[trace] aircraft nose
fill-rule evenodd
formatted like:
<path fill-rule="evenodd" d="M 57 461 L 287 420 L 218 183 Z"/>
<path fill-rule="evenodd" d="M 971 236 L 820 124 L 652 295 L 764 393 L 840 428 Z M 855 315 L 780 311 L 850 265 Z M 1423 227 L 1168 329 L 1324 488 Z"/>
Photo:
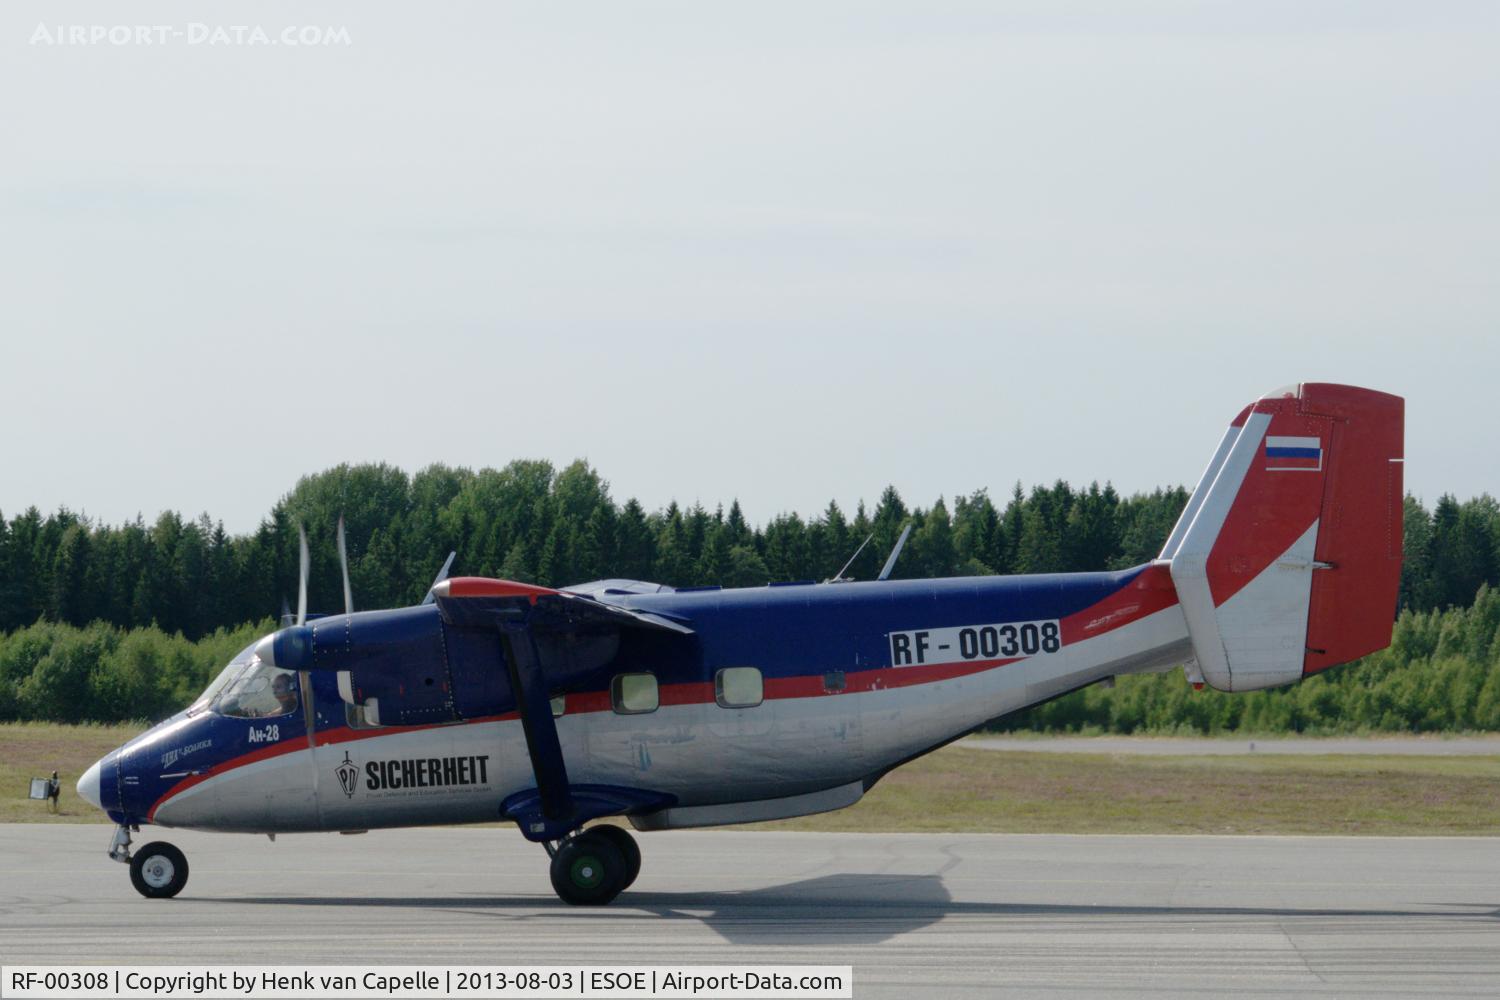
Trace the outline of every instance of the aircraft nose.
<path fill-rule="evenodd" d="M 88 768 L 77 782 L 77 791 L 80 797 L 97 808 L 102 808 L 102 799 L 100 790 L 102 761 L 97 761 Z"/>

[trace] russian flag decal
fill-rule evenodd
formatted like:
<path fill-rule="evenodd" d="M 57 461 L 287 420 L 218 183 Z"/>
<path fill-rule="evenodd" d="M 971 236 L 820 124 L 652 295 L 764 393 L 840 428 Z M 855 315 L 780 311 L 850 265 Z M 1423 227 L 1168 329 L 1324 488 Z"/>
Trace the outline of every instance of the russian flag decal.
<path fill-rule="evenodd" d="M 1322 467 L 1322 451 L 1320 437 L 1284 437 L 1266 436 L 1265 441 L 1266 469 L 1270 471 L 1319 471 Z"/>

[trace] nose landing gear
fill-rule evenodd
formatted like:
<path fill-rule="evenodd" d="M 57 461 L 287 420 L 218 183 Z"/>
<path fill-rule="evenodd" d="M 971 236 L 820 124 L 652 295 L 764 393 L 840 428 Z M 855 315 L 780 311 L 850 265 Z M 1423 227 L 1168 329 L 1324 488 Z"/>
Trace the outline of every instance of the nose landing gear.
<path fill-rule="evenodd" d="M 641 855 L 633 837 L 622 828 L 610 825 L 601 825 L 573 835 L 549 852 L 552 856 L 550 874 L 554 890 L 563 901 L 573 905 L 606 905 L 636 880 L 640 869 Z"/>
<path fill-rule="evenodd" d="M 178 894 L 185 885 L 189 874 L 188 862 L 181 850 L 166 842 L 151 842 L 132 854 L 131 849 L 131 828 L 122 825 L 117 828 L 108 853 L 110 859 L 129 865 L 131 882 L 139 893 L 148 898 L 169 898 Z"/>
<path fill-rule="evenodd" d="M 130 863 L 131 882 L 138 891 L 147 898 L 169 898 L 178 894 L 185 885 L 189 872 L 187 860 L 181 851 L 172 844 L 164 842 L 151 842 L 136 852 Z"/>

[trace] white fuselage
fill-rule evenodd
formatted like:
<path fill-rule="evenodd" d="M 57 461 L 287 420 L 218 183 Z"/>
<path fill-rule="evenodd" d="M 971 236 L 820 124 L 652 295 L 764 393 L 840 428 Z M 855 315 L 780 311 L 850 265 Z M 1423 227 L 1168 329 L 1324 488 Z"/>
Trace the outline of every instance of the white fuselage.
<path fill-rule="evenodd" d="M 1191 657 L 1184 615 L 1176 604 L 1064 647 L 1053 655 L 1026 658 L 977 673 L 907 685 L 805 697 L 769 698 L 754 708 L 724 708 L 714 703 L 664 704 L 649 714 L 621 715 L 605 709 L 566 714 L 555 720 L 571 782 L 647 788 L 673 795 L 684 808 L 783 799 L 864 781 L 867 785 L 887 770 L 994 719 L 1113 675 L 1169 668 Z M 496 821 L 501 800 L 535 784 L 522 723 L 512 718 L 385 730 L 342 730 L 330 742 L 304 736 L 270 756 L 234 766 L 164 797 L 151 819 L 163 826 L 262 832 L 331 830 Z M 717 821 L 741 822 L 731 810 Z"/>

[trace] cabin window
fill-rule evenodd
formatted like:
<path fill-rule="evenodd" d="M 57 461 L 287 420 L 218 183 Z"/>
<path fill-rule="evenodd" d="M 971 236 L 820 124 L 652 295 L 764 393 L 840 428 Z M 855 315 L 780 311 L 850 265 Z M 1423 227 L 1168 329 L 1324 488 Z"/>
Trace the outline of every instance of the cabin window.
<path fill-rule="evenodd" d="M 299 702 L 298 676 L 295 672 L 256 662 L 222 689 L 214 706 L 219 715 L 238 718 L 260 718 L 292 716 L 296 714 Z"/>
<path fill-rule="evenodd" d="M 563 716 L 566 710 L 566 696 L 560 695 L 550 699 L 551 714 L 555 718 Z"/>
<path fill-rule="evenodd" d="M 648 673 L 619 674 L 613 678 L 611 689 L 613 710 L 620 714 L 641 714 L 653 712 L 659 707 L 659 694 L 657 681 L 654 675 Z"/>
<path fill-rule="evenodd" d="M 760 705 L 763 700 L 763 679 L 760 669 L 752 667 L 731 667 L 718 670 L 715 677 L 715 694 L 717 705 L 726 708 L 748 708 Z"/>
<path fill-rule="evenodd" d="M 368 719 L 363 705 L 345 703 L 346 722 L 350 729 L 363 730 L 382 728 L 380 725 Z"/>

